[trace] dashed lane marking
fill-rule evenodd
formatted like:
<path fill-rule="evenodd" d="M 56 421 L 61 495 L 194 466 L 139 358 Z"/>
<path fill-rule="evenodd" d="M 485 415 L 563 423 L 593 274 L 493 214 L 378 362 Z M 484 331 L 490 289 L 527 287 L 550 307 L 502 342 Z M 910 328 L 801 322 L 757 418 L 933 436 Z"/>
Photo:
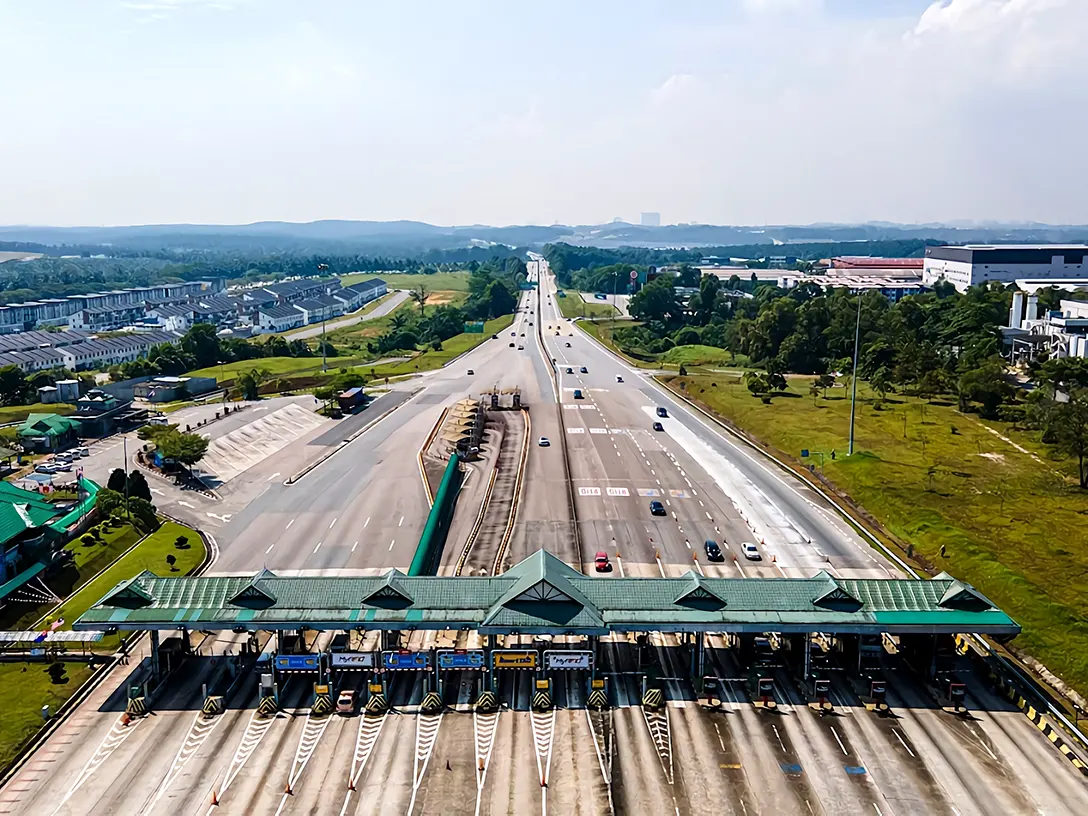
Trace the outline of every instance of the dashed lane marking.
<path fill-rule="evenodd" d="M 533 738 L 542 797 L 541 806 L 542 816 L 547 816 L 547 787 L 551 761 L 556 719 L 556 708 L 546 712 L 530 712 Z"/>
<path fill-rule="evenodd" d="M 388 713 L 384 712 L 379 715 L 365 714 L 361 715 L 349 778 L 348 788 L 340 815 L 343 816 L 347 813 L 351 797 L 362 774 L 379 737 Z"/>
<path fill-rule="evenodd" d="M 281 797 L 280 803 L 276 811 L 276 816 L 280 816 L 302 775 L 317 746 L 333 717 L 327 716 L 316 718 L 311 714 L 307 714 L 302 733 L 294 756 L 285 791 Z"/>
<path fill-rule="evenodd" d="M 473 711 L 474 741 L 475 745 L 477 793 L 475 815 L 480 816 L 483 792 L 488 768 L 492 752 L 499 714 L 498 712 L 482 713 Z"/>
<path fill-rule="evenodd" d="M 231 759 L 225 774 L 216 794 L 219 801 L 245 765 L 278 717 L 264 719 L 258 716 L 258 712 L 254 711 L 236 750 Z M 210 816 L 217 811 L 216 805 L 210 805 L 206 815 Z"/>
<path fill-rule="evenodd" d="M 674 780 L 674 771 L 671 740 L 671 732 L 668 713 L 669 709 L 666 705 L 662 712 L 657 712 L 642 708 L 645 723 L 657 750 L 662 769 L 669 784 L 672 785 Z"/>
<path fill-rule="evenodd" d="M 443 715 L 442 711 L 437 714 L 417 714 L 414 760 L 412 794 L 407 812 L 409 816 L 413 813 L 420 786 L 435 745 Z"/>
<path fill-rule="evenodd" d="M 158 802 L 166 793 L 170 786 L 181 773 L 189 761 L 197 752 L 224 716 L 216 716 L 209 719 L 201 712 L 197 712 L 189 731 L 183 741 L 166 775 L 163 779 L 153 799 L 145 806 L 144 810 Z"/>
<path fill-rule="evenodd" d="M 95 772 L 98 768 L 102 766 L 141 723 L 144 718 L 137 719 L 125 725 L 125 715 L 121 715 L 116 721 L 83 768 L 78 776 L 53 813 L 59 813 L 66 803 Z"/>

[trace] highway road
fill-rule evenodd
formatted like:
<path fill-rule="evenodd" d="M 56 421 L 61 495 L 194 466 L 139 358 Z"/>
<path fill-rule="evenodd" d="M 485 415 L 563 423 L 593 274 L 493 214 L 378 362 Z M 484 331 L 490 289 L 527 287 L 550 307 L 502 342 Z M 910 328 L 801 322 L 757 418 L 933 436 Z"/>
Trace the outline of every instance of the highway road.
<path fill-rule="evenodd" d="M 223 632 L 202 645 L 202 654 L 172 680 L 154 715 L 119 729 L 119 695 L 139 663 L 119 668 L 0 793 L 0 813 L 237 814 L 333 813 L 799 814 L 1078 814 L 1088 812 L 1088 784 L 1023 715 L 976 679 L 970 685 L 968 718 L 940 711 L 917 678 L 903 666 L 889 671 L 891 717 L 862 709 L 845 671 L 833 679 L 834 715 L 812 713 L 783 670 L 776 674 L 777 713 L 757 711 L 748 700 L 737 655 L 717 640 L 706 669 L 721 681 L 722 709 L 709 711 L 697 704 L 676 639 L 652 636 L 646 652 L 664 678 L 668 703 L 660 714 L 641 708 L 638 677 L 611 674 L 612 711 L 586 712 L 584 678 L 574 674 L 556 679 L 556 711 L 530 712 L 531 677 L 510 672 L 500 681 L 505 707 L 493 716 L 472 713 L 473 676 L 452 674 L 442 715 L 417 714 L 424 678 L 402 672 L 390 690 L 396 711 L 382 717 L 310 718 L 311 678 L 294 676 L 282 692 L 283 716 L 256 721 L 256 680 L 246 674 L 227 696 L 227 712 L 204 726 L 196 715 L 203 684 L 223 669 L 239 638 Z M 825 569 L 839 576 L 893 577 L 897 570 L 868 548 L 812 491 L 675 400 L 647 376 L 618 360 L 554 311 L 554 281 L 545 269 L 539 290 L 524 294 L 513 327 L 445 368 L 397 384 L 358 417 L 314 425 L 294 421 L 300 401 L 269 401 L 206 427 L 224 450 L 243 451 L 246 438 L 261 452 L 217 489 L 218 498 L 169 499 L 213 531 L 222 552 L 215 572 L 251 573 L 263 568 L 328 575 L 408 566 L 428 511 L 415 455 L 445 406 L 490 387 L 520 387 L 530 410 L 533 443 L 509 559 L 514 562 L 542 546 L 591 573 L 595 551 L 607 552 L 618 575 L 679 575 L 689 569 L 720 576 L 799 576 Z M 629 643 L 607 642 L 602 669 L 634 671 Z M 575 496 L 577 536 L 569 512 L 562 444 L 566 444 Z M 710 564 L 701 548 L 708 536 L 722 543 L 726 561 Z M 332 457 L 289 485 L 287 477 L 333 450 Z M 747 561 L 738 548 L 747 541 L 761 548 L 762 561 Z M 436 635 L 416 632 L 408 641 L 413 649 L 433 645 Z M 449 633 L 456 646 L 475 646 L 473 633 Z M 665 502 L 666 516 L 651 516 L 648 502 Z M 558 390 L 553 390 L 551 360 L 558 366 Z M 356 688 L 361 678 L 347 675 L 340 682 Z M 451 541 L 445 563 L 461 549 Z"/>

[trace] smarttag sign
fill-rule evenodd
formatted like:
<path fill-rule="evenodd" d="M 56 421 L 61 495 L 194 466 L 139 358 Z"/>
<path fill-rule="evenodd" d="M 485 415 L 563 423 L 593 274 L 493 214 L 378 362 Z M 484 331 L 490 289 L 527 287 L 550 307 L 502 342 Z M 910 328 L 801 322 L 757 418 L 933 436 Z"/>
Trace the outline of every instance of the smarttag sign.
<path fill-rule="evenodd" d="M 402 650 L 396 651 L 382 651 L 382 667 L 386 670 L 424 670 L 430 668 L 430 652 L 417 652 Z"/>
<path fill-rule="evenodd" d="M 485 669 L 485 654 L 483 650 L 442 650 L 437 652 L 437 658 L 438 668 L 444 670 L 462 669 L 481 670 Z"/>
<path fill-rule="evenodd" d="M 510 669 L 533 670 L 537 668 L 537 652 L 533 650 L 493 650 L 492 655 L 492 665 L 494 669 Z"/>
<path fill-rule="evenodd" d="M 372 669 L 377 667 L 377 653 L 373 652 L 333 652 L 331 655 L 331 667 L 334 668 L 351 670 L 354 669 Z"/>
<path fill-rule="evenodd" d="M 274 660 L 274 666 L 277 671 L 317 671 L 319 667 L 319 657 L 315 654 L 306 654 L 302 655 L 277 655 Z"/>
<path fill-rule="evenodd" d="M 589 651 L 547 650 L 544 653 L 544 667 L 548 670 L 590 670 L 593 665 L 593 652 Z"/>

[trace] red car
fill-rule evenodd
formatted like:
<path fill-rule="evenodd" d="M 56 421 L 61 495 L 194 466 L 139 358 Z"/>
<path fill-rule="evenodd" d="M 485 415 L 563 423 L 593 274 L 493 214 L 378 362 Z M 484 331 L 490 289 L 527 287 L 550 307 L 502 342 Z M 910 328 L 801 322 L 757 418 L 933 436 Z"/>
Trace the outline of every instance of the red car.
<path fill-rule="evenodd" d="M 612 566 L 606 553 L 602 551 L 598 551 L 595 556 L 594 562 L 596 572 L 612 572 Z"/>

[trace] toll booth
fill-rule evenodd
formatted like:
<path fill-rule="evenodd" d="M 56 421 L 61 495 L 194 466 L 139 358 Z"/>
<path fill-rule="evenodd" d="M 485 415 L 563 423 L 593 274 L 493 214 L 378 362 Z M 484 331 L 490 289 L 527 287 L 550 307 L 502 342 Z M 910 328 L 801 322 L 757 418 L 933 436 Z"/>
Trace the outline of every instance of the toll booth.
<path fill-rule="evenodd" d="M 755 708 L 774 709 L 777 705 L 773 676 L 754 667 L 749 673 L 747 686 Z"/>
<path fill-rule="evenodd" d="M 159 642 L 154 650 L 154 657 L 153 676 L 160 678 L 166 677 L 177 668 L 185 659 L 193 654 L 187 630 L 179 634 L 173 635 Z"/>

